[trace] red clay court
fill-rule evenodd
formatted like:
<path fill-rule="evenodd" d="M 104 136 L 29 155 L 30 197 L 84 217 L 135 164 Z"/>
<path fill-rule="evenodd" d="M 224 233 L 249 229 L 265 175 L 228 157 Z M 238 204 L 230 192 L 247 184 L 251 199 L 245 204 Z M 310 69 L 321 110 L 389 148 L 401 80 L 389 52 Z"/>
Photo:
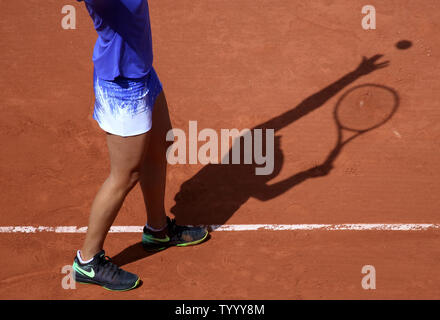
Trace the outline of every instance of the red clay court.
<path fill-rule="evenodd" d="M 0 90 L 0 143 L 1 147 L 0 170 L 0 253 L 1 257 L 0 298 L 6 299 L 440 299 L 440 196 L 440 37 L 440 3 L 436 0 L 413 1 L 407 0 L 368 1 L 376 8 L 377 30 L 363 30 L 361 23 L 365 1 L 329 0 L 188 1 L 149 0 L 154 47 L 154 66 L 164 86 L 173 126 L 187 131 L 189 120 L 196 120 L 200 129 L 276 127 L 275 174 L 257 177 L 244 165 L 231 166 L 192 164 L 168 166 L 166 209 L 180 224 L 223 224 L 223 229 L 212 232 L 209 241 L 194 247 L 169 249 L 150 255 L 141 250 L 139 232 L 115 232 L 108 235 L 105 252 L 128 271 L 139 274 L 144 283 L 137 289 L 122 293 L 110 292 L 99 287 L 78 285 L 76 290 L 63 290 L 61 268 L 70 264 L 85 235 L 77 230 L 87 225 L 90 205 L 109 168 L 104 134 L 92 118 L 93 100 L 91 53 L 97 36 L 82 4 L 75 1 L 0 1 Z M 339 98 L 351 88 L 367 83 L 391 88 L 398 97 L 398 110 L 388 122 L 348 143 L 332 161 L 332 168 L 321 174 L 311 175 L 309 169 L 320 165 L 334 148 L 337 138 L 333 110 Z M 136 226 L 145 224 L 145 209 L 138 185 L 128 196 L 114 226 Z M 381 54 L 380 62 L 389 61 L 389 66 L 363 74 L 353 73 L 365 57 L 370 58 Z M 65 30 L 61 27 L 62 7 L 69 4 L 76 8 L 76 30 Z M 374 265 L 376 272 L 376 290 L 364 290 L 361 284 L 364 265 Z M 403 39 L 413 44 L 404 51 L 395 45 Z M 249 225 L 270 225 L 253 231 Z M 70 233 L 59 226 L 76 226 Z M 275 225 L 291 226 L 286 231 Z"/>

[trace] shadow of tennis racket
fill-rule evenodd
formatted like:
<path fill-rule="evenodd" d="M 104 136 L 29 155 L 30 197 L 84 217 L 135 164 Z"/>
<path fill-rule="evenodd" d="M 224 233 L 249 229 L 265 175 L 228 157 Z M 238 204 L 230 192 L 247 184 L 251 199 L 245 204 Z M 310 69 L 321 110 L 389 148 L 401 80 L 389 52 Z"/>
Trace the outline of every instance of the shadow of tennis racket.
<path fill-rule="evenodd" d="M 360 136 L 380 127 L 389 121 L 393 116 L 397 110 L 399 105 L 399 96 L 394 90 L 388 87 L 376 84 L 363 84 L 350 89 L 341 96 L 337 102 L 333 112 L 333 116 L 336 124 L 337 134 L 337 141 L 335 146 L 321 165 L 314 167 L 312 172 L 313 176 L 322 176 L 327 174 L 333 167 L 333 162 L 341 151 L 347 144 Z"/>

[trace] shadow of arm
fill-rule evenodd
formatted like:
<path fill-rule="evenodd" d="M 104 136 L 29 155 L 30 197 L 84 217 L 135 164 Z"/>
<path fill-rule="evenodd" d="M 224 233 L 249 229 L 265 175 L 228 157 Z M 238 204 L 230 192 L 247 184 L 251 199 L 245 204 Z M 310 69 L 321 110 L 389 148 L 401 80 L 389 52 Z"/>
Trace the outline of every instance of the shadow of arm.
<path fill-rule="evenodd" d="M 317 166 L 295 174 L 290 177 L 279 182 L 275 183 L 271 185 L 265 185 L 265 187 L 254 194 L 252 196 L 261 201 L 265 201 L 273 199 L 279 196 L 287 191 L 293 187 L 311 178 L 322 177 L 326 175 L 330 172 L 333 167 L 330 163 L 324 163 L 323 165 Z"/>
<path fill-rule="evenodd" d="M 388 61 L 381 63 L 376 63 L 383 55 L 376 55 L 368 59 L 365 56 L 359 66 L 353 71 L 347 74 L 335 82 L 325 88 L 302 101 L 299 105 L 292 109 L 255 127 L 256 128 L 262 128 L 273 129 L 277 131 L 287 126 L 322 106 L 331 98 L 347 86 L 362 76 L 366 75 L 374 71 L 388 66 Z"/>

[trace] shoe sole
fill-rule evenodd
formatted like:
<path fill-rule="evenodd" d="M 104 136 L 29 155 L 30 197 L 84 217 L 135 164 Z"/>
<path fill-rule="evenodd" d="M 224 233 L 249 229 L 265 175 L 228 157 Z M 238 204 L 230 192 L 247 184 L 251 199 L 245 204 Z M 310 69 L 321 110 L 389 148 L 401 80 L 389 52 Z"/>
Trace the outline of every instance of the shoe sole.
<path fill-rule="evenodd" d="M 151 244 L 146 244 L 142 243 L 143 247 L 146 251 L 161 251 L 165 249 L 173 246 L 184 247 L 189 246 L 196 245 L 202 242 L 208 237 L 209 233 L 207 231 L 203 238 L 200 239 L 192 242 L 183 243 L 173 244 L 168 244 L 164 246 L 160 247 L 159 246 L 162 244 L 158 244 L 158 247 L 153 247 L 152 248 Z"/>
<path fill-rule="evenodd" d="M 104 285 L 98 283 L 94 281 L 86 282 L 80 281 L 76 281 L 76 283 L 83 284 L 95 285 L 100 286 L 107 290 L 112 291 L 116 291 L 120 292 L 127 291 L 131 290 L 137 287 L 140 281 L 140 278 L 138 278 L 134 284 L 134 285 L 128 288 L 122 289 L 114 289 L 107 287 Z"/>

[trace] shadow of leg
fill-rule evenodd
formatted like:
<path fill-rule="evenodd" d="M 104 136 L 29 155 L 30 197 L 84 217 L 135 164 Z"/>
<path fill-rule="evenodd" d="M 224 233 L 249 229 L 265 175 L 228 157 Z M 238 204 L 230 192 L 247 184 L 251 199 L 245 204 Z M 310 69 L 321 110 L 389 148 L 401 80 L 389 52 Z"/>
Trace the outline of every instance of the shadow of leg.
<path fill-rule="evenodd" d="M 138 242 L 126 248 L 112 258 L 113 262 L 117 265 L 121 267 L 122 266 L 150 256 L 156 253 L 157 252 L 149 252 L 145 251 L 143 247 L 141 242 Z"/>

